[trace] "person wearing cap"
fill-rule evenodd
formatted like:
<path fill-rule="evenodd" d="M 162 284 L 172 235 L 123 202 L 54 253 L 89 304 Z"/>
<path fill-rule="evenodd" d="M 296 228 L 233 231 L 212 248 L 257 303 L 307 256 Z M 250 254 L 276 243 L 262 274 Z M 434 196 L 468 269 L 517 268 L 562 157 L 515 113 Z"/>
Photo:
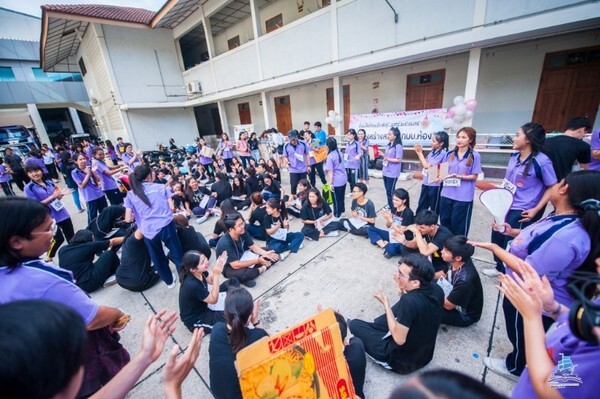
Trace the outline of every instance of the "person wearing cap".
<path fill-rule="evenodd" d="M 299 180 L 307 178 L 307 173 L 310 172 L 310 160 L 309 156 L 310 150 L 310 146 L 303 141 L 298 139 L 298 130 L 290 130 L 288 134 L 289 143 L 284 144 L 283 155 L 286 158 L 289 165 L 290 176 L 291 194 L 296 195 L 297 187 Z"/>

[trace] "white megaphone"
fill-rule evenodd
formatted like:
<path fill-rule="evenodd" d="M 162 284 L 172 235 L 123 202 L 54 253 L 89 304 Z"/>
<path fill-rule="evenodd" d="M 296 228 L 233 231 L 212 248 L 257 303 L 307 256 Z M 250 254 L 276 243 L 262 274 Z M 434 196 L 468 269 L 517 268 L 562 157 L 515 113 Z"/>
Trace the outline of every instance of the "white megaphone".
<path fill-rule="evenodd" d="M 513 203 L 513 195 L 509 190 L 502 188 L 496 188 L 483 191 L 480 195 L 480 201 L 491 213 L 498 227 L 498 231 L 504 232 L 505 228 L 504 225 L 505 219 Z"/>

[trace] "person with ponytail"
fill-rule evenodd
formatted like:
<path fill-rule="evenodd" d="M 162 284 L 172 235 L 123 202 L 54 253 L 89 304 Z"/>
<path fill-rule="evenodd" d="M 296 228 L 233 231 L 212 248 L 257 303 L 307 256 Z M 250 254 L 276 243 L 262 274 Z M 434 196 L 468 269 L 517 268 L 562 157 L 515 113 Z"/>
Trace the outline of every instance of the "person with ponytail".
<path fill-rule="evenodd" d="M 337 140 L 331 136 L 326 139 L 326 144 L 328 148 L 328 155 L 326 159 L 325 170 L 326 168 L 327 181 L 333 191 L 334 203 L 334 217 L 339 218 L 344 213 L 345 209 L 344 197 L 347 180 L 347 175 L 343 163 L 343 159 L 341 154 L 337 147 Z"/>
<path fill-rule="evenodd" d="M 600 172 L 590 171 L 578 171 L 570 174 L 560 182 L 550 188 L 550 201 L 556 210 L 547 216 L 522 230 L 513 228 L 507 222 L 502 225 L 505 235 L 513 237 L 508 251 L 496 244 L 490 243 L 472 242 L 474 246 L 489 250 L 507 266 L 507 275 L 512 276 L 515 272 L 521 274 L 523 261 L 531 265 L 540 276 L 545 276 L 554 293 L 555 299 L 562 305 L 569 307 L 574 300 L 566 288 L 574 271 L 596 271 L 595 260 L 600 254 Z M 525 356 L 523 318 L 509 299 L 504 297 L 503 308 L 508 336 L 514 348 L 506 359 L 485 358 L 484 362 L 488 368 L 501 375 L 514 379 L 522 373 L 525 366 Z M 553 322 L 552 318 L 544 316 L 542 322 L 546 331 Z M 493 229 L 500 229 L 495 224 Z"/>
<path fill-rule="evenodd" d="M 296 253 L 302 247 L 302 243 L 305 235 L 301 232 L 289 232 L 289 224 L 285 207 L 285 202 L 279 200 L 272 198 L 267 201 L 266 211 L 267 215 L 262 222 L 268 235 L 267 240 L 267 246 L 280 255 L 282 261 L 291 253 Z"/>
<path fill-rule="evenodd" d="M 143 236 L 154 266 L 161 279 L 167 284 L 168 288 L 174 288 L 177 278 L 176 274 L 172 273 L 169 267 L 169 261 L 162 248 L 163 242 L 170 251 L 170 254 L 177 268 L 179 268 L 182 260 L 183 253 L 173 220 L 173 215 L 168 202 L 170 194 L 165 185 L 155 183 L 151 168 L 146 165 L 138 165 L 129 176 L 131 190 L 125 198 L 126 221 L 131 223 L 135 220 Z"/>
<path fill-rule="evenodd" d="M 545 195 L 557 181 L 554 169 L 551 160 L 541 152 L 546 136 L 544 128 L 538 123 L 527 123 L 519 128 L 513 142 L 513 149 L 518 150 L 510 157 L 502 187 L 513 193 L 513 203 L 504 221 L 513 228 L 523 229 L 540 219 L 543 214 L 547 200 L 544 200 Z M 492 229 L 491 241 L 503 249 L 512 238 Z M 504 266 L 499 258 L 495 257 L 496 267 L 482 270 L 485 275 L 495 277 L 504 272 Z M 540 209 L 537 213 L 534 209 Z"/>
<path fill-rule="evenodd" d="M 210 388 L 216 399 L 242 398 L 242 396 L 235 364 L 237 353 L 246 347 L 263 338 L 268 337 L 268 333 L 262 328 L 259 317 L 260 307 L 260 301 L 254 302 L 251 294 L 245 288 L 231 288 L 226 295 L 224 314 L 226 321 L 216 323 L 213 328 L 209 348 L 209 358 Z"/>
<path fill-rule="evenodd" d="M 480 154 L 474 150 L 476 142 L 476 130 L 471 127 L 464 127 L 457 132 L 455 148 L 447 154 L 448 170 L 449 175 L 444 179 L 441 193 L 439 213 L 441 225 L 448 228 L 455 235 L 468 235 L 473 207 L 475 184 L 479 174 L 482 173 Z"/>
<path fill-rule="evenodd" d="M 363 155 L 363 151 L 358 142 L 358 136 L 355 130 L 351 128 L 347 131 L 345 136 L 347 143 L 344 155 L 344 163 L 350 188 L 349 196 L 351 196 L 353 188 L 357 181 L 357 173 L 360 166 L 360 160 Z"/>
<path fill-rule="evenodd" d="M 392 127 L 388 133 L 388 142 L 384 156 L 382 174 L 386 192 L 388 209 L 393 209 L 393 194 L 397 180 L 401 173 L 401 166 L 403 155 L 403 148 L 400 130 L 396 127 Z"/>
<path fill-rule="evenodd" d="M 410 207 L 410 200 L 408 191 L 402 188 L 399 188 L 394 191 L 393 201 L 394 207 L 390 210 L 383 210 L 382 215 L 386 222 L 387 231 L 373 226 L 367 226 L 367 234 L 371 243 L 383 249 L 388 253 L 399 252 L 400 248 L 399 240 L 394 237 L 407 234 L 407 227 L 414 223 L 415 216 Z M 391 246 L 398 245 L 398 249 L 391 250 Z M 412 239 L 412 233 L 409 232 L 408 240 Z M 391 238 L 393 238 L 393 242 L 390 243 Z"/>
<path fill-rule="evenodd" d="M 440 131 L 432 135 L 431 150 L 425 159 L 423 153 L 423 148 L 419 143 L 413 147 L 423 168 L 423 179 L 416 214 L 422 210 L 427 209 L 434 211 L 437 214 L 439 214 L 439 202 L 441 190 L 441 182 L 437 182 L 434 176 L 430 179 L 427 173 L 429 167 L 439 165 L 445 160 L 449 145 L 449 135 L 444 131 Z"/>
<path fill-rule="evenodd" d="M 97 217 L 102 210 L 108 206 L 108 204 L 104 193 L 100 187 L 100 181 L 88 164 L 88 160 L 84 154 L 77 154 L 74 158 L 76 168 L 71 171 L 72 178 L 79 188 L 83 197 L 86 202 L 88 215 L 88 226 Z"/>
<path fill-rule="evenodd" d="M 300 216 L 301 220 L 304 225 L 301 231 L 308 239 L 316 241 L 324 237 L 337 237 L 339 234 L 340 226 L 339 222 L 331 220 L 333 216 L 331 209 L 325 200 L 324 201 L 319 191 L 315 188 L 311 188 L 306 191 L 308 191 L 307 198 L 300 212 Z"/>

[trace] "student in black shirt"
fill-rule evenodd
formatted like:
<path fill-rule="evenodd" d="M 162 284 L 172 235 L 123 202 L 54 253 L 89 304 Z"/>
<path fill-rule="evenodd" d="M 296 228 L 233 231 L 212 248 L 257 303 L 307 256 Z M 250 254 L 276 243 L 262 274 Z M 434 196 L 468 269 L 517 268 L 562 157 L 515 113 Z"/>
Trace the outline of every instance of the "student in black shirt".
<path fill-rule="evenodd" d="M 243 176 L 238 174 L 233 178 L 232 191 L 232 196 L 237 198 L 230 198 L 235 208 L 239 210 L 241 209 L 243 210 L 247 209 L 250 205 L 250 192 L 244 181 Z"/>
<path fill-rule="evenodd" d="M 205 333 L 209 334 L 216 323 L 225 321 L 223 311 L 209 309 L 208 305 L 215 305 L 219 300 L 220 292 L 226 292 L 230 285 L 239 286 L 239 282 L 235 279 L 219 284 L 220 276 L 227 259 L 227 254 L 223 253 L 217 260 L 210 273 L 208 258 L 196 251 L 189 251 L 184 254 L 179 272 L 180 276 L 181 286 L 179 293 L 179 299 L 180 319 L 191 332 L 198 327 L 202 327 Z"/>
<path fill-rule="evenodd" d="M 267 201 L 271 198 L 276 198 L 274 199 L 280 200 L 283 195 L 283 191 L 280 184 L 269 175 L 263 175 L 263 186 L 262 195 L 265 201 Z"/>
<path fill-rule="evenodd" d="M 367 237 L 367 228 L 375 225 L 376 213 L 374 203 L 369 199 L 366 196 L 368 189 L 365 183 L 356 183 L 352 191 L 352 199 L 350 217 L 352 218 L 343 218 L 339 220 L 342 230 L 349 231 L 351 234 L 361 236 Z M 352 223 L 353 219 L 366 224 L 359 227 Z"/>
<path fill-rule="evenodd" d="M 209 346 L 209 358 L 210 388 L 216 399 L 229 399 L 242 397 L 240 386 L 235 365 L 236 356 L 239 351 L 261 339 L 268 336 L 267 332 L 261 328 L 259 317 L 259 302 L 254 304 L 252 296 L 245 288 L 231 288 L 226 297 L 224 314 L 226 322 L 216 323 L 213 328 Z M 249 324 L 253 324 L 253 329 L 248 328 Z"/>
<path fill-rule="evenodd" d="M 462 327 L 466 327 L 478 321 L 481 316 L 484 300 L 482 286 L 479 275 L 471 259 L 474 252 L 474 247 L 467 243 L 467 236 L 453 236 L 446 240 L 442 252 L 442 258 L 451 265 L 445 280 L 452 285 L 452 289 L 444 302 L 444 310 L 442 314 L 442 323 L 444 324 Z"/>
<path fill-rule="evenodd" d="M 397 235 L 402 235 L 406 234 L 406 227 L 414 223 L 414 214 L 410 207 L 410 200 L 408 191 L 399 187 L 394 192 L 392 199 L 394 207 L 393 211 L 382 210 L 382 215 L 386 221 L 387 230 L 380 229 L 374 226 L 368 226 L 367 233 L 371 244 L 376 245 L 384 249 L 390 241 L 390 232 L 395 240 Z"/>
<path fill-rule="evenodd" d="M 88 230 L 79 230 L 73 237 L 68 245 L 61 247 L 58 253 L 60 263 L 60 267 L 72 271 L 77 286 L 89 293 L 94 291 L 101 287 L 104 283 L 108 286 L 107 279 L 115 273 L 119 265 L 120 261 L 115 252 L 108 249 L 122 243 L 123 237 L 99 241 L 94 241 L 94 237 L 92 232 Z M 98 258 L 94 263 L 94 259 L 98 253 Z"/>
<path fill-rule="evenodd" d="M 297 185 L 297 191 L 296 195 L 292 195 L 291 198 L 287 196 L 284 196 L 285 206 L 286 204 L 287 213 L 295 217 L 300 217 L 300 212 L 303 206 L 306 201 L 308 194 L 308 190 L 312 187 L 307 179 L 300 179 Z"/>
<path fill-rule="evenodd" d="M 356 319 L 349 322 L 350 330 L 354 336 L 359 337 L 364 343 L 367 354 L 379 364 L 400 374 L 407 374 L 415 371 L 427 365 L 432 359 L 444 304 L 444 294 L 441 288 L 433 282 L 434 272 L 431 262 L 424 256 L 420 254 L 408 254 L 401 262 L 394 278 L 400 297 L 399 301 L 391 307 L 386 296 L 380 292 L 375 294 L 376 299 L 381 302 L 386 312 L 371 323 Z"/>
<path fill-rule="evenodd" d="M 254 192 L 251 196 L 251 202 L 249 224 L 248 222 L 247 229 L 248 233 L 255 239 L 263 241 L 267 241 L 267 234 L 265 229 L 262 223 L 263 223 L 265 216 L 267 216 L 266 207 L 266 203 L 263 198 L 262 194 L 259 192 Z"/>
<path fill-rule="evenodd" d="M 546 154 L 552 162 L 558 182 L 559 182 L 571 172 L 575 161 L 578 161 L 582 169 L 587 169 L 588 165 L 591 161 L 590 145 L 582 140 L 586 133 L 590 132 L 592 128 L 590 121 L 584 117 L 578 117 L 572 119 L 567 123 L 566 130 L 562 135 L 549 138 L 546 141 L 542 152 Z"/>
<path fill-rule="evenodd" d="M 174 220 L 177 233 L 182 249 L 182 253 L 193 250 L 201 253 L 209 260 L 211 256 L 211 250 L 209 245 L 205 238 L 191 226 L 189 226 L 189 221 L 184 215 L 179 214 L 174 216 L 173 220 Z M 169 257 L 170 259 L 170 252 Z"/>
<path fill-rule="evenodd" d="M 191 216 L 192 214 L 198 217 L 198 222 L 201 223 L 205 221 L 211 214 L 218 201 L 211 194 L 207 193 L 207 189 L 205 187 L 201 187 L 196 179 L 191 178 L 187 180 L 187 186 L 185 191 L 186 199 L 186 213 Z M 208 195 L 208 199 L 204 197 Z"/>
<path fill-rule="evenodd" d="M 220 205 L 221 214 L 219 219 L 215 223 L 212 238 L 210 238 L 208 242 L 211 247 L 215 248 L 221 236 L 227 232 L 227 228 L 224 223 L 224 219 L 229 215 L 234 214 L 240 214 L 235 208 L 231 199 L 225 199 Z"/>
<path fill-rule="evenodd" d="M 338 237 L 340 226 L 338 222 L 332 220 L 333 214 L 329 205 L 323 199 L 318 189 L 312 188 L 308 190 L 307 200 L 301 210 L 300 217 L 303 224 L 302 232 L 308 239 L 316 241 L 323 237 Z M 323 222 L 327 223 L 329 221 L 324 227 Z"/>
<path fill-rule="evenodd" d="M 219 205 L 222 201 L 231 197 L 232 195 L 232 188 L 229 182 L 228 177 L 225 173 L 216 173 L 216 181 L 211 187 L 211 193 L 212 197 L 216 198 L 217 205 Z"/>
<path fill-rule="evenodd" d="M 257 192 L 261 192 L 262 190 L 262 186 L 260 180 L 257 178 L 256 173 L 256 169 L 251 167 L 250 167 L 246 169 L 247 178 L 246 176 L 245 183 L 248 188 L 249 186 L 249 190 L 251 194 Z"/>
<path fill-rule="evenodd" d="M 131 224 L 124 221 L 125 213 L 125 208 L 121 205 L 111 205 L 101 211 L 98 217 L 93 220 L 90 225 L 86 229 L 92 231 L 96 240 L 102 240 L 111 232 L 110 238 L 124 237 L 126 231 L 130 226 Z M 118 229 L 113 233 L 112 234 L 113 229 Z"/>
<path fill-rule="evenodd" d="M 267 215 L 263 221 L 263 225 L 268 235 L 267 240 L 267 246 L 279 254 L 282 261 L 291 253 L 297 253 L 301 247 L 304 239 L 304 234 L 300 232 L 290 232 L 286 213 L 283 201 L 279 201 L 274 198 L 267 200 L 267 208 L 266 206 Z"/>
<path fill-rule="evenodd" d="M 121 287 L 130 291 L 137 292 L 145 291 L 156 284 L 160 279 L 158 275 L 151 266 L 151 259 L 146 245 L 144 242 L 142 233 L 134 227 L 128 229 L 125 235 L 121 250 L 120 264 L 116 272 L 116 281 Z"/>
<path fill-rule="evenodd" d="M 348 325 L 344 317 L 335 311 L 335 316 L 339 326 L 344 347 L 343 353 L 349 368 L 355 392 L 356 395 L 361 398 L 365 398 L 363 391 L 366 371 L 366 363 L 365 348 L 364 344 L 360 338 L 356 337 L 347 338 Z"/>

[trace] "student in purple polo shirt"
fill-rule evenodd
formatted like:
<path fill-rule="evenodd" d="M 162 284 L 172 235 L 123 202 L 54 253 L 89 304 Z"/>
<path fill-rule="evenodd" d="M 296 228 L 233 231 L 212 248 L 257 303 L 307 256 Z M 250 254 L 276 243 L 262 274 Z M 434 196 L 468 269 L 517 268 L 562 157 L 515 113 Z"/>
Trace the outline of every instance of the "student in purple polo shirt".
<path fill-rule="evenodd" d="M 291 195 L 296 195 L 298 182 L 302 179 L 306 179 L 307 175 L 310 171 L 310 159 L 309 155 L 310 151 L 310 145 L 299 139 L 297 130 L 290 130 L 288 133 L 289 142 L 284 145 L 283 150 L 283 157 L 286 158 L 289 166 L 291 191 Z"/>
<path fill-rule="evenodd" d="M 400 129 L 393 127 L 388 131 L 388 138 L 389 142 L 386 148 L 384 157 L 382 174 L 387 198 L 387 204 L 389 209 L 393 209 L 393 193 L 394 193 L 397 180 L 401 173 L 401 166 L 403 154 L 403 148 Z"/>
<path fill-rule="evenodd" d="M 56 222 L 57 228 L 51 245 L 46 256 L 46 261 L 51 262 L 59 248 L 65 240 L 70 241 L 74 234 L 74 229 L 70 215 L 65 206 L 61 201 L 63 195 L 59 187 L 54 184 L 51 179 L 43 180 L 43 172 L 39 166 L 34 164 L 26 164 L 25 171 L 31 180 L 24 188 L 24 193 L 27 198 L 40 202 L 48 208 L 51 218 Z"/>
<path fill-rule="evenodd" d="M 142 160 L 141 154 L 139 150 L 134 152 L 133 147 L 131 143 L 125 143 L 125 152 L 121 154 L 121 158 L 130 171 L 134 171 L 135 167 L 143 163 Z"/>
<path fill-rule="evenodd" d="M 349 129 L 345 136 L 347 141 L 347 143 L 344 155 L 344 163 L 350 188 L 350 196 L 352 193 L 352 191 L 357 181 L 357 172 L 360 167 L 360 160 L 363 155 L 363 151 L 358 142 L 358 137 L 356 131 L 353 129 Z"/>
<path fill-rule="evenodd" d="M 177 280 L 177 275 L 171 272 L 168 259 L 165 255 L 162 246 L 163 242 L 169 250 L 176 267 L 180 267 L 183 255 L 173 219 L 173 215 L 168 202 L 170 194 L 165 185 L 153 183 L 154 179 L 151 168 L 146 165 L 138 165 L 129 176 L 130 184 L 132 191 L 126 196 L 125 201 L 126 214 L 125 218 L 127 222 L 133 222 L 134 218 L 143 236 L 154 266 L 162 280 L 166 283 L 169 289 L 174 288 Z"/>
<path fill-rule="evenodd" d="M 369 157 L 369 151 L 370 143 L 367 137 L 364 129 L 359 129 L 357 133 L 358 138 L 357 140 L 363 153 L 360 159 L 360 166 L 358 170 L 358 180 L 368 185 L 369 183 L 369 172 L 368 172 L 370 160 Z"/>
<path fill-rule="evenodd" d="M 591 145 L 591 161 L 588 166 L 590 170 L 600 171 L 600 129 L 596 129 L 596 130 L 592 132 L 590 147 Z"/>
<path fill-rule="evenodd" d="M 77 154 L 74 159 L 76 168 L 71 171 L 72 178 L 79 188 L 83 197 L 86 202 L 88 215 L 88 225 L 91 224 L 91 221 L 96 218 L 101 211 L 108 206 L 104 193 L 99 185 L 99 180 L 88 165 L 88 161 L 84 154 Z"/>
<path fill-rule="evenodd" d="M 512 205 L 505 219 L 505 223 L 514 228 L 522 229 L 542 218 L 544 206 L 535 214 L 533 209 L 540 207 L 545 193 L 553 185 L 558 183 L 552 163 L 548 157 L 541 152 L 546 136 L 544 128 L 536 123 L 527 123 L 518 129 L 513 144 L 513 149 L 518 150 L 511 155 L 502 187 L 512 192 L 514 196 Z M 492 230 L 491 241 L 504 249 L 511 238 L 497 231 Z M 487 275 L 493 277 L 504 271 L 504 264 L 495 256 L 496 269 L 485 269 L 481 272 Z"/>
<path fill-rule="evenodd" d="M 197 153 L 200 161 L 208 175 L 211 179 L 215 177 L 215 172 L 213 166 L 214 159 L 211 157 L 207 157 L 202 155 L 202 150 L 206 147 L 211 147 L 206 144 L 205 140 L 201 137 L 199 140 Z"/>
<path fill-rule="evenodd" d="M 34 164 L 39 166 L 43 172 L 44 175 L 44 179 L 48 179 L 50 178 L 48 170 L 46 166 L 40 153 L 36 150 L 35 150 L 31 152 L 29 157 L 25 160 L 25 165 L 30 164 Z"/>
<path fill-rule="evenodd" d="M 94 147 L 93 151 L 92 170 L 94 172 L 101 182 L 102 188 L 111 205 L 119 205 L 123 203 L 123 198 L 115 180 L 112 176 L 123 171 L 123 169 L 128 170 L 120 166 L 109 166 L 104 162 L 105 157 L 104 150 L 100 147 Z"/>
<path fill-rule="evenodd" d="M 13 190 L 12 186 L 10 173 L 5 164 L 3 158 L 0 157 L 0 184 L 6 196 L 14 196 L 16 195 Z"/>
<path fill-rule="evenodd" d="M 327 174 L 327 180 L 333 189 L 334 203 L 334 217 L 338 218 L 345 212 L 344 194 L 347 181 L 347 175 L 343 163 L 343 159 L 341 154 L 337 147 L 337 141 L 332 137 L 328 137 L 326 140 L 326 144 L 328 148 L 328 154 L 325 167 Z"/>
<path fill-rule="evenodd" d="M 218 144 L 218 149 L 217 153 L 221 155 L 226 167 L 227 173 L 231 173 L 232 169 L 231 164 L 232 164 L 232 160 L 234 156 L 232 148 L 233 144 L 229 139 L 227 133 L 223 133 L 220 140 Z"/>
<path fill-rule="evenodd" d="M 600 197 L 600 172 L 590 171 L 580 171 L 572 173 L 550 189 L 550 200 L 556 211 L 546 217 L 522 230 L 512 228 L 508 223 L 504 224 L 504 234 L 514 237 L 508 251 L 493 243 L 473 243 L 473 245 L 492 251 L 509 269 L 507 275 L 521 272 L 521 261 L 524 260 L 531 265 L 540 276 L 546 276 L 558 302 L 569 307 L 573 301 L 567 290 L 568 279 L 575 270 L 589 270 L 600 248 L 598 201 Z M 525 366 L 525 354 L 523 326 L 523 318 L 505 296 L 503 307 L 508 336 L 513 346 L 513 350 L 506 359 L 484 358 L 486 366 L 498 374 L 514 379 L 521 374 Z M 547 330 L 554 320 L 545 316 L 542 321 Z"/>
<path fill-rule="evenodd" d="M 439 214 L 439 204 L 441 189 L 441 182 L 437 182 L 435 176 L 430 179 L 427 173 L 427 169 L 433 166 L 439 165 L 445 161 L 449 145 L 449 137 L 445 130 L 432 134 L 431 150 L 425 159 L 422 146 L 418 144 L 413 147 L 423 168 L 423 179 L 416 213 L 426 209 L 434 211 L 437 214 Z"/>
<path fill-rule="evenodd" d="M 440 224 L 448 228 L 455 235 L 468 235 L 473 207 L 473 201 L 476 181 L 479 173 L 482 173 L 480 154 L 473 149 L 476 143 L 476 131 L 471 127 L 463 127 L 457 132 L 455 149 L 447 154 L 448 169 L 449 175 L 444 179 L 440 202 Z"/>

